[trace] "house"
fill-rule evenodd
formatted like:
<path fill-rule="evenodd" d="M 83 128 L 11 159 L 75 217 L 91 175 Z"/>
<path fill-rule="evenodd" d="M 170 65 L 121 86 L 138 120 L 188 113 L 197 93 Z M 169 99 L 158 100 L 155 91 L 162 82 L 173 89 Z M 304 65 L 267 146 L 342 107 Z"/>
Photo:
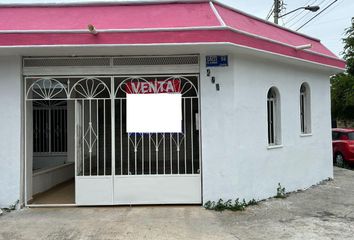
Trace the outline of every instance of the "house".
<path fill-rule="evenodd" d="M 142 204 L 202 204 L 209 200 L 244 198 L 259 200 L 274 196 L 279 182 L 288 191 L 303 189 L 333 176 L 331 146 L 330 85 L 329 76 L 344 70 L 345 62 L 328 50 L 319 40 L 273 24 L 215 1 L 170 1 L 172 2 L 108 4 L 2 5 L 0 9 L 0 77 L 1 86 L 0 151 L 0 206 L 4 207 L 18 202 L 26 206 L 109 205 Z"/>

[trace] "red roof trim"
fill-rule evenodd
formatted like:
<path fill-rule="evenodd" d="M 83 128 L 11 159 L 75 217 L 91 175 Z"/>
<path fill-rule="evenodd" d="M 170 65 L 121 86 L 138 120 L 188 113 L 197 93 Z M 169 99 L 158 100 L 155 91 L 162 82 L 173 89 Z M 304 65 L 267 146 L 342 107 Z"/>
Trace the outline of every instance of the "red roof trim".
<path fill-rule="evenodd" d="M 169 31 L 159 32 L 130 32 L 108 33 L 101 33 L 94 35 L 87 33 L 70 34 L 56 33 L 50 33 L 42 34 L 38 33 L 24 34 L 2 34 L 0 40 L 0 45 L 5 46 L 20 46 L 63 45 L 84 45 L 103 44 L 126 45 L 149 44 L 205 43 L 232 43 L 238 45 L 286 56 L 343 69 L 345 66 L 345 62 L 339 59 L 331 58 L 323 56 L 307 51 L 297 50 L 290 46 L 280 45 L 276 43 L 258 38 L 252 38 L 241 33 L 233 32 L 229 30 L 196 30 L 192 31 L 183 31 L 173 32 Z"/>

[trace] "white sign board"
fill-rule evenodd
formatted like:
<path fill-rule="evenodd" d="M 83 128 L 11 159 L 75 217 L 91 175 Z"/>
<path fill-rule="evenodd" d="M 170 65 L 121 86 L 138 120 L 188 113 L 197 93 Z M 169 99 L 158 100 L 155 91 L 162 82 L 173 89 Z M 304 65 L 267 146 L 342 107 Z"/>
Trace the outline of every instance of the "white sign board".
<path fill-rule="evenodd" d="M 180 93 L 160 93 L 158 94 L 127 94 L 127 103 L 126 107 L 127 113 L 126 117 L 127 121 L 127 133 L 180 133 L 182 130 L 182 97 Z"/>

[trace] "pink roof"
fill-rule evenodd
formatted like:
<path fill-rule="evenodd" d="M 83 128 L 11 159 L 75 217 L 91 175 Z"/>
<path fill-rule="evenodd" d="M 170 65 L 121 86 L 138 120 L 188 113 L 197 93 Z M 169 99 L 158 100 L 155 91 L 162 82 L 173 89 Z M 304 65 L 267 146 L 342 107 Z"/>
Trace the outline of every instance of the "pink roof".
<path fill-rule="evenodd" d="M 345 68 L 345 62 L 337 57 L 316 39 L 288 30 L 213 1 L 207 2 L 199 2 L 120 5 L 54 6 L 42 6 L 0 7 L 0 46 L 60 45 L 119 44 L 148 44 L 171 43 L 229 43 L 287 56 L 340 68 Z M 94 35 L 88 32 L 87 24 L 93 24 L 100 34 Z M 305 50 L 296 50 L 297 46 L 311 44 L 312 48 Z"/>
<path fill-rule="evenodd" d="M 88 24 L 92 24 L 98 29 L 124 29 L 157 28 L 194 27 L 195 26 L 217 26 L 219 23 L 208 3 L 195 3 L 193 4 L 175 4 L 145 5 L 125 5 L 103 6 L 78 6 L 56 7 L 28 7 L 6 8 L 0 8 L 0 30 L 71 30 L 86 29 Z"/>
<path fill-rule="evenodd" d="M 241 13 L 230 10 L 221 6 L 216 6 L 219 13 L 227 25 L 239 30 L 241 30 L 253 34 L 264 37 L 284 43 L 294 46 L 309 44 L 313 44 L 311 50 L 320 53 L 331 56 L 336 57 L 333 53 L 322 45 L 318 40 L 303 36 L 290 31 L 285 30 L 282 28 L 278 28 L 271 24 L 252 18 Z"/>

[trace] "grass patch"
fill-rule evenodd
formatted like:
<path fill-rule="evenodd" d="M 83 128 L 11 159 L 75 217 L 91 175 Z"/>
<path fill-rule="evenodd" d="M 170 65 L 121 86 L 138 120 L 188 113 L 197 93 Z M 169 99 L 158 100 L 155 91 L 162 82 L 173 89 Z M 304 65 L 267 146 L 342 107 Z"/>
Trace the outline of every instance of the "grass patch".
<path fill-rule="evenodd" d="M 241 202 L 238 198 L 236 200 L 232 201 L 232 199 L 225 201 L 223 199 L 219 199 L 217 202 L 213 201 L 207 201 L 204 205 L 205 209 L 210 210 L 220 211 L 219 212 L 226 210 L 235 211 L 244 211 L 247 206 L 256 205 L 259 203 L 254 199 L 251 200 L 247 202 L 246 202 L 244 198 Z"/>
<path fill-rule="evenodd" d="M 279 198 L 283 199 L 287 197 L 285 187 L 282 187 L 280 183 L 278 183 L 277 192 L 277 194 L 273 197 L 277 198 Z"/>

